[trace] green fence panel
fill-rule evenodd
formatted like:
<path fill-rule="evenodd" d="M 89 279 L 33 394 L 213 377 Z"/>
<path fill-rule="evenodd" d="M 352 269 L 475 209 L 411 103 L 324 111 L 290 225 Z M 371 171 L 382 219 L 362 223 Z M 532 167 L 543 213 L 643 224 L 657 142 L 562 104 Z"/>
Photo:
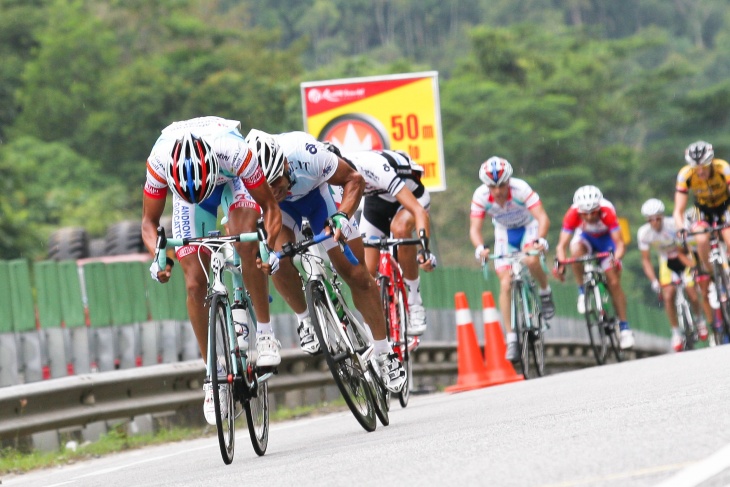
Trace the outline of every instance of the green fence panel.
<path fill-rule="evenodd" d="M 9 262 L 13 319 L 13 329 L 17 332 L 24 332 L 36 329 L 36 320 L 33 293 L 31 283 L 29 262 L 25 259 L 17 259 Z"/>
<path fill-rule="evenodd" d="M 147 320 L 149 315 L 149 311 L 147 299 L 146 288 L 148 284 L 154 284 L 150 277 L 148 269 L 150 265 L 143 262 L 130 262 L 131 269 L 127 275 L 129 280 L 131 300 L 132 300 L 131 311 L 133 322 L 143 322 Z"/>
<path fill-rule="evenodd" d="M 181 269 L 176 269 L 172 274 L 171 278 L 167 285 L 170 293 L 170 298 L 169 305 L 170 307 L 169 314 L 172 320 L 184 321 L 188 320 L 187 305 L 187 293 L 184 279 L 184 275 Z"/>
<path fill-rule="evenodd" d="M 57 291 L 60 298 L 60 303 L 63 321 L 68 328 L 86 326 L 86 317 L 81 288 L 81 283 L 79 275 L 79 270 L 76 261 L 72 260 L 59 261 L 57 265 L 59 280 L 59 287 Z"/>
<path fill-rule="evenodd" d="M 106 264 L 106 275 L 108 283 L 109 302 L 111 313 L 111 322 L 115 325 L 125 325 L 133 323 L 131 287 L 131 280 L 129 276 L 132 270 L 130 262 L 118 262 Z"/>
<path fill-rule="evenodd" d="M 11 293 L 12 283 L 11 285 L 9 263 L 6 261 L 0 261 L 0 333 L 8 333 L 13 331 L 13 319 Z"/>
<path fill-rule="evenodd" d="M 170 281 L 164 284 L 153 281 L 149 276 L 149 272 L 145 272 L 145 276 L 143 280 L 147 294 L 147 298 L 150 316 L 154 320 L 173 320 L 184 321 L 188 319 L 186 303 L 186 293 L 184 275 L 181 268 L 177 266 L 173 269 Z M 149 261 L 145 264 L 149 268 Z"/>
<path fill-rule="evenodd" d="M 112 310 L 110 301 L 112 296 L 116 294 L 116 285 L 109 282 L 106 264 L 99 262 L 93 262 L 83 265 L 83 271 L 84 285 L 86 293 L 90 325 L 96 327 L 110 326 L 112 322 Z"/>
<path fill-rule="evenodd" d="M 57 261 L 48 260 L 44 261 L 35 262 L 33 266 L 33 274 L 35 287 L 39 321 L 42 328 L 52 328 L 61 326 L 63 319 L 61 304 L 60 285 L 58 266 Z"/>

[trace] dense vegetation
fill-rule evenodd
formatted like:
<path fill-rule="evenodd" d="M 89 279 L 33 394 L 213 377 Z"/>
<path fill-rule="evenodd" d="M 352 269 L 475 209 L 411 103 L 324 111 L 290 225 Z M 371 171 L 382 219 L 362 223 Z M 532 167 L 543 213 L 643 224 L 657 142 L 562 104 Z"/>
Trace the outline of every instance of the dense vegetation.
<path fill-rule="evenodd" d="M 144 161 L 161 128 L 171 121 L 209 113 L 242 120 L 243 124 L 277 132 L 301 128 L 300 81 L 438 69 L 449 190 L 434 197 L 433 211 L 442 263 L 473 264 L 467 237 L 468 207 L 478 164 L 492 154 L 503 155 L 540 194 L 553 221 L 550 241 L 555 242 L 561 219 L 576 186 L 595 183 L 637 230 L 639 205 L 648 197 L 658 196 L 671 207 L 673 184 L 686 144 L 700 137 L 713 143 L 720 157 L 730 158 L 730 34 L 730 7 L 725 0 L 315 0 L 156 0 L 0 0 L 0 170 L 0 258 L 45 256 L 45 240 L 54 228 L 75 224 L 99 236 L 110 222 L 140 215 Z M 638 272 L 638 256 L 633 252 L 626 262 Z"/>

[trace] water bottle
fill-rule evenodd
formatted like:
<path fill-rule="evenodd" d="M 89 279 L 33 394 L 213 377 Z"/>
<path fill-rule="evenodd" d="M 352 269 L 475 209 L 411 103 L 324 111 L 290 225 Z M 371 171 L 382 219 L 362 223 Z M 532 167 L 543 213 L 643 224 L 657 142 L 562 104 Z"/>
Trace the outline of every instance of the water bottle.
<path fill-rule="evenodd" d="M 237 339 L 237 342 L 240 350 L 245 354 L 248 349 L 248 344 L 249 328 L 246 322 L 246 312 L 242 305 L 238 304 L 232 306 L 231 312 Z"/>
<path fill-rule="evenodd" d="M 598 286 L 599 288 L 603 303 L 607 305 L 609 298 L 609 294 L 603 282 L 599 282 Z"/>

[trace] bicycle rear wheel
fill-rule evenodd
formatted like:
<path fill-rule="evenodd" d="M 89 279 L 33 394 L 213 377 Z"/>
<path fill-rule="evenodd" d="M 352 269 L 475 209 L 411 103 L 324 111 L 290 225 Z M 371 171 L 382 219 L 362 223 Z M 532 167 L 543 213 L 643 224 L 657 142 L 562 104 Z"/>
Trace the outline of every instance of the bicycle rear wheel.
<path fill-rule="evenodd" d="M 268 381 L 257 382 L 255 396 L 245 400 L 244 405 L 249 433 L 254 450 L 259 456 L 263 456 L 266 451 L 268 443 L 269 419 Z"/>
<path fill-rule="evenodd" d="M 232 389 L 233 381 L 233 372 L 231 351 L 228 330 L 228 320 L 227 300 L 224 296 L 214 295 L 210 303 L 209 326 L 209 344 L 208 359 L 216 362 L 211 367 L 213 371 L 209 379 L 212 386 L 217 430 L 220 449 L 224 463 L 229 465 L 232 461 L 234 454 L 235 432 L 235 403 Z M 220 400 L 221 390 L 225 390 L 226 403 L 222 404 Z"/>
<path fill-rule="evenodd" d="M 622 362 L 624 358 L 624 353 L 620 345 L 620 330 L 618 325 L 618 321 L 614 316 L 604 323 L 605 335 L 608 339 L 611 349 L 612 349 L 617 362 Z"/>
<path fill-rule="evenodd" d="M 310 281 L 306 287 L 306 296 L 316 334 L 327 363 L 335 381 L 349 408 L 360 425 L 367 431 L 374 431 L 377 426 L 374 400 L 371 394 L 371 388 L 357 356 L 349 350 L 347 342 L 340 332 L 342 326 L 337 316 L 332 314 L 328 305 L 325 291 L 319 281 Z"/>
<path fill-rule="evenodd" d="M 409 323 L 409 316 L 406 308 L 407 298 L 401 289 L 396 289 L 397 299 L 397 313 L 400 331 L 397 345 L 401 350 L 400 356 L 404 367 L 406 371 L 406 380 L 398 396 L 401 407 L 405 408 L 408 404 L 411 392 L 413 375 L 411 355 L 408 345 L 409 345 L 408 329 Z"/>
<path fill-rule="evenodd" d="M 717 295 L 723 320 L 723 332 L 720 344 L 726 343 L 730 337 L 730 286 L 727 275 L 723 267 L 718 264 L 714 264 L 714 271 L 715 275 L 714 279 Z"/>
<path fill-rule="evenodd" d="M 607 355 L 607 340 L 600 310 L 601 302 L 600 292 L 596 286 L 589 284 L 585 286 L 585 317 L 591 346 L 598 364 L 601 365 L 605 364 Z"/>
<path fill-rule="evenodd" d="M 519 353 L 519 360 L 523 375 L 525 379 L 530 379 L 529 360 L 530 337 L 526 322 L 526 304 L 524 300 L 523 288 L 523 283 L 519 281 L 514 281 L 511 288 L 513 332 L 516 334 Z"/>
<path fill-rule="evenodd" d="M 677 316 L 680 328 L 683 332 L 684 338 L 683 350 L 688 351 L 693 350 L 697 339 L 694 323 L 689 304 L 686 299 L 677 305 Z"/>

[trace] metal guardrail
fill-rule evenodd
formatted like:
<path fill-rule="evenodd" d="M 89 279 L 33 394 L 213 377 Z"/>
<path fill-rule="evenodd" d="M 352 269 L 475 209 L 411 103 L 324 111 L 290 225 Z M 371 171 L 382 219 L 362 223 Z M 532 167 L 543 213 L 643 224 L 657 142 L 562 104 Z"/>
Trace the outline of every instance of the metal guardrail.
<path fill-rule="evenodd" d="M 68 377 L 10 387 L 0 388 L 0 439 L 16 438 L 39 432 L 74 426 L 80 427 L 93 422 L 175 410 L 198 402 L 203 399 L 202 382 L 205 370 L 202 361 L 190 361 Z M 269 380 L 269 391 L 274 393 L 321 387 L 334 384 L 322 355 L 311 356 L 298 350 L 284 350 L 278 375 Z M 415 376 L 453 376 L 457 374 L 456 343 L 432 343 L 421 344 L 415 354 L 414 371 Z M 596 364 L 588 344 L 569 342 L 547 342 L 545 348 L 547 373 L 578 369 Z M 663 353 L 659 350 L 634 350 L 628 358 L 638 358 Z"/>

